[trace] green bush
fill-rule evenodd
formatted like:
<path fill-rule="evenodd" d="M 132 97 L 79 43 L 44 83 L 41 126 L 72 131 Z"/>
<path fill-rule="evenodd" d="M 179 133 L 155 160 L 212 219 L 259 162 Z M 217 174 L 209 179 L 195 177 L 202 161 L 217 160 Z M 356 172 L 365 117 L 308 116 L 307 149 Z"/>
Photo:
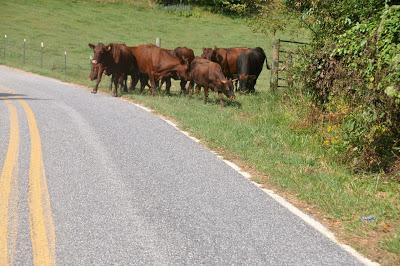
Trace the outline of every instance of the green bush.
<path fill-rule="evenodd" d="M 314 40 L 314 45 L 306 51 L 307 56 L 299 71 L 305 86 L 312 95 L 315 101 L 325 112 L 327 117 L 337 117 L 323 122 L 338 125 L 336 132 L 332 132 L 336 137 L 335 142 L 330 142 L 330 146 L 356 169 L 361 171 L 368 170 L 372 171 L 389 170 L 400 154 L 400 25 L 400 8 L 396 6 L 386 6 L 369 19 L 362 20 L 345 27 L 345 23 L 338 23 L 336 28 L 329 29 L 330 35 L 320 36 Z M 359 18 L 369 13 L 367 7 L 359 12 L 355 11 Z M 343 4 L 350 1 L 337 1 Z M 344 16 L 339 16 L 339 22 Z"/>

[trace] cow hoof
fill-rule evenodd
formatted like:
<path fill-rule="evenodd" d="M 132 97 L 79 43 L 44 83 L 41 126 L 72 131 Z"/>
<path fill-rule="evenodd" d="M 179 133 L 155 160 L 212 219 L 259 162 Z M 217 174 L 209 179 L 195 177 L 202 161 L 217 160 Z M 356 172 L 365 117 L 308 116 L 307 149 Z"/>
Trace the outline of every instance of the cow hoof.
<path fill-rule="evenodd" d="M 98 92 L 93 90 L 91 92 L 92 94 L 96 94 Z"/>

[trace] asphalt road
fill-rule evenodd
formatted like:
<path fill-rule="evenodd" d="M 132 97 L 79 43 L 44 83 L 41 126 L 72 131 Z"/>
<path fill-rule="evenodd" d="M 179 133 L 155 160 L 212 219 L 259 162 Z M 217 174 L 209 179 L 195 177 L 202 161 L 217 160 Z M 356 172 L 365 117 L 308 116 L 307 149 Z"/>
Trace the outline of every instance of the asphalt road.
<path fill-rule="evenodd" d="M 361 265 L 358 260 L 293 214 L 226 164 L 214 154 L 192 140 L 158 117 L 120 99 L 101 94 L 93 95 L 89 91 L 51 79 L 25 73 L 0 66 L 0 165 L 2 172 L 0 216 L 3 221 L 1 231 L 6 233 L 0 246 L 0 264 L 23 265 L 42 264 L 75 265 L 328 265 Z M 10 132 L 14 132 L 14 139 L 10 139 Z M 13 171 L 4 171 L 7 167 Z"/>

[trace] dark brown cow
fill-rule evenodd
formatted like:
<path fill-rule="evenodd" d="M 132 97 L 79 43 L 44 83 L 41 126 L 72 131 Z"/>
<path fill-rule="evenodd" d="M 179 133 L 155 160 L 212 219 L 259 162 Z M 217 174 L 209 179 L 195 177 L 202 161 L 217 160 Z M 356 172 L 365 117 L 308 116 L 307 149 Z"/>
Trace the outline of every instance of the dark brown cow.
<path fill-rule="evenodd" d="M 156 91 L 156 85 L 162 78 L 167 77 L 172 77 L 176 79 L 189 80 L 188 71 L 189 66 L 187 64 L 183 63 L 176 57 L 167 52 L 166 50 L 150 44 L 145 45 L 141 45 L 134 47 L 130 47 L 129 49 L 136 59 L 138 67 L 138 69 L 141 74 L 145 74 L 149 78 L 151 87 L 152 94 L 155 95 Z M 145 88 L 141 85 L 141 91 Z"/>
<path fill-rule="evenodd" d="M 126 45 L 122 44 L 117 44 L 113 43 L 106 45 L 99 43 L 97 45 L 89 44 L 89 47 L 93 50 L 94 54 L 92 64 L 100 64 L 99 70 L 97 72 L 97 81 L 92 93 L 97 93 L 99 83 L 100 83 L 103 72 L 106 70 L 108 74 L 112 74 L 112 82 L 114 82 L 114 86 L 115 90 L 112 91 L 113 96 L 117 96 L 118 85 L 123 84 L 125 79 L 127 75 L 138 76 L 138 70 L 136 60 Z M 103 71 L 99 71 L 102 69 L 103 67 Z"/>
<path fill-rule="evenodd" d="M 267 69 L 270 69 L 267 60 L 264 50 L 260 47 L 255 47 L 257 48 L 251 49 L 241 54 L 238 58 L 237 63 L 238 75 L 240 86 L 240 91 L 254 92 L 256 83 L 259 76 L 263 68 L 264 60 L 266 65 Z"/>
<path fill-rule="evenodd" d="M 196 85 L 204 87 L 204 94 L 205 96 L 204 101 L 206 104 L 208 97 L 208 90 L 210 89 L 218 93 L 220 100 L 221 105 L 223 105 L 223 93 L 230 99 L 234 99 L 233 85 L 231 80 L 229 80 L 223 75 L 222 69 L 220 65 L 214 62 L 205 59 L 199 58 L 195 58 L 192 62 L 190 68 L 190 77 L 192 81 L 196 83 Z"/>
<path fill-rule="evenodd" d="M 201 57 L 212 61 L 218 63 L 221 67 L 224 74 L 227 78 L 237 78 L 237 72 L 238 74 L 237 65 L 237 59 L 241 54 L 251 49 L 249 48 L 239 47 L 237 48 L 203 48 L 203 53 Z"/>

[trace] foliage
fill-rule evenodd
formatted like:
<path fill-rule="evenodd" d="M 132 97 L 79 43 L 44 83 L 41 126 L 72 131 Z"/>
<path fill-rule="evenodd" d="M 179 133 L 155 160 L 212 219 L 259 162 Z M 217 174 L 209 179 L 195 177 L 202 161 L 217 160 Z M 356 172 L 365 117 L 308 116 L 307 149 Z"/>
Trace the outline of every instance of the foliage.
<path fill-rule="evenodd" d="M 223 12 L 228 14 L 235 15 L 240 15 L 242 16 L 257 13 L 259 5 L 268 2 L 268 0 L 157 0 L 156 3 L 164 5 L 195 5 L 212 7 L 214 10 Z"/>
<path fill-rule="evenodd" d="M 358 23 L 365 20 L 374 19 L 385 4 L 385 0 L 365 0 L 361 1 L 357 0 L 343 0 L 337 1 L 315 0 L 284 0 L 286 7 L 293 12 L 298 13 L 299 16 L 304 25 L 314 33 L 314 38 L 320 40 L 330 36 L 341 34 L 346 30 Z"/>
<path fill-rule="evenodd" d="M 355 12 L 351 12 L 346 8 L 341 9 L 341 15 L 336 18 L 338 22 L 335 28 L 334 22 L 313 28 L 322 35 L 314 38 L 314 46 L 307 51 L 309 57 L 303 61 L 304 68 L 300 71 L 305 85 L 313 96 L 316 103 L 327 113 L 336 114 L 340 119 L 327 122 L 340 125 L 334 133 L 340 137 L 330 146 L 346 161 L 350 161 L 354 170 L 389 170 L 391 166 L 400 155 L 400 29 L 400 10 L 397 6 L 383 8 L 377 13 L 376 8 L 358 8 L 354 5 Z M 362 17 L 375 13 L 371 18 L 362 21 Z M 338 1 L 335 6 L 339 3 L 348 3 L 348 1 Z M 344 16 L 347 11 L 353 16 Z M 374 1 L 367 1 L 366 7 L 370 4 Z M 328 20 L 333 19 L 331 15 Z"/>

